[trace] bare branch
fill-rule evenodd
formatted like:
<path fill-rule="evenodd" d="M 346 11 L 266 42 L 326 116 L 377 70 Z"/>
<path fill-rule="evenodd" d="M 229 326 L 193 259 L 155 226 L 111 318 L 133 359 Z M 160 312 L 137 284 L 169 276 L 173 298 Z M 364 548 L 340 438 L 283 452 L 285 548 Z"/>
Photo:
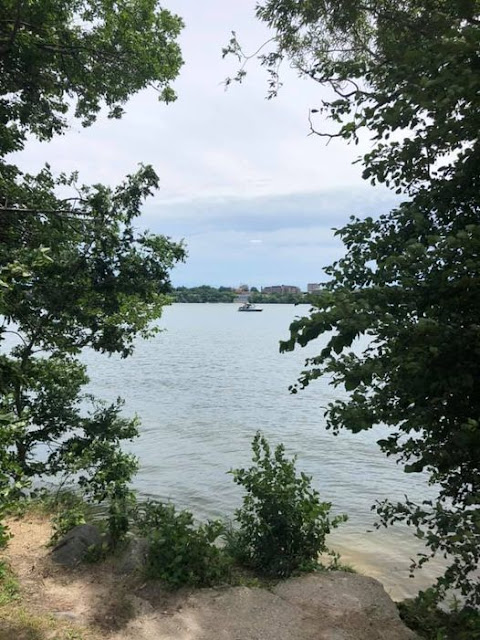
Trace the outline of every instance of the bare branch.
<path fill-rule="evenodd" d="M 333 134 L 324 132 L 320 132 L 316 130 L 313 124 L 312 119 L 312 113 L 316 113 L 318 110 L 314 109 L 310 109 L 308 113 L 308 119 L 310 127 L 310 131 L 309 136 L 314 135 L 318 135 L 316 136 L 328 138 L 327 145 L 332 139 L 342 137 L 341 133 L 335 133 Z"/>
<path fill-rule="evenodd" d="M 6 333 L 13 334 L 19 337 L 23 342 L 26 347 L 27 343 L 25 339 L 21 334 L 16 331 L 12 330 L 3 330 L 2 328 L 2 333 Z"/>

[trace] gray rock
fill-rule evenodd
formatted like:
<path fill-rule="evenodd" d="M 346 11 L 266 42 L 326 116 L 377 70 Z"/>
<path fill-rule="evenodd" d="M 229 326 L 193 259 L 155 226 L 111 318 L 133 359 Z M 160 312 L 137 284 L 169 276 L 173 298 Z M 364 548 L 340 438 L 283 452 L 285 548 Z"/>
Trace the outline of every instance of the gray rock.
<path fill-rule="evenodd" d="M 146 565 L 149 548 L 149 543 L 147 539 L 143 538 L 132 538 L 129 542 L 127 547 L 119 559 L 116 569 L 117 573 L 124 575 L 141 571 Z"/>
<path fill-rule="evenodd" d="M 323 631 L 318 635 L 318 639 L 362 640 L 413 640 L 418 637 L 404 625 L 399 616 L 397 607 L 385 591 L 381 583 L 370 577 L 338 571 L 309 575 L 278 584 L 272 591 L 290 605 L 299 607 L 313 617 L 322 621 Z"/>
<path fill-rule="evenodd" d="M 53 549 L 51 553 L 52 561 L 66 567 L 75 567 L 84 560 L 86 555 L 91 549 L 102 545 L 103 539 L 99 529 L 95 525 L 83 524 L 75 527 L 68 532 Z"/>
<path fill-rule="evenodd" d="M 142 613 L 130 621 L 121 640 L 134 637 L 138 640 L 192 640 L 318 640 L 418 640 L 417 636 L 404 625 L 398 615 L 396 607 L 380 584 L 374 579 L 348 573 L 334 572 L 315 574 L 289 580 L 276 586 L 272 590 L 242 587 L 196 590 L 187 596 L 181 607 L 174 607 L 169 615 Z"/>

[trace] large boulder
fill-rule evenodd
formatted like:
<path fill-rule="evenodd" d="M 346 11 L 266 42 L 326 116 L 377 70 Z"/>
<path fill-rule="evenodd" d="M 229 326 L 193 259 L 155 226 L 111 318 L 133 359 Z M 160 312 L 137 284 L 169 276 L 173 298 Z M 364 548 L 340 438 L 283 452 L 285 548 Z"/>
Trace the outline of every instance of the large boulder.
<path fill-rule="evenodd" d="M 82 562 L 90 551 L 96 548 L 101 548 L 103 541 L 103 537 L 98 527 L 88 524 L 83 524 L 72 528 L 57 544 L 53 549 L 51 553 L 51 557 L 54 562 L 63 566 L 73 568 Z"/>
<path fill-rule="evenodd" d="M 114 640 L 149 640 L 157 638 L 164 640 L 273 640 L 418 640 L 417 635 L 407 628 L 400 619 L 395 605 L 379 582 L 371 578 L 344 572 L 324 572 L 287 580 L 271 589 L 241 587 L 197 590 L 187 595 L 181 606 L 173 606 L 170 611 L 145 611 L 130 621 L 124 631 Z"/>
<path fill-rule="evenodd" d="M 273 589 L 273 593 L 289 604 L 300 608 L 319 621 L 318 640 L 412 640 L 417 639 L 417 635 L 405 627 L 399 616 L 397 607 L 379 582 L 373 578 L 351 573 L 338 571 L 309 575 L 280 583 Z"/>

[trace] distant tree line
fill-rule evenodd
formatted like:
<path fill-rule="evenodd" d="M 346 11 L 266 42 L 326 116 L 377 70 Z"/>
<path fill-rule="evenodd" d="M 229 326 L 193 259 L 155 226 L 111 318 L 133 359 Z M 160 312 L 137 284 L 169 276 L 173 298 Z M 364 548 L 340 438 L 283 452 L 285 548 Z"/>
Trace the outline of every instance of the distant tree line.
<path fill-rule="evenodd" d="M 239 294 L 234 289 L 227 287 L 220 287 L 216 288 L 208 285 L 201 285 L 203 286 L 189 288 L 185 287 L 178 287 L 173 289 L 172 294 L 175 302 L 184 303 L 193 303 L 224 302 L 229 303 L 234 302 Z M 305 294 L 302 293 L 298 294 L 289 293 L 281 294 L 266 294 L 259 292 L 254 286 L 248 293 L 250 302 L 266 304 L 276 304 L 280 303 L 289 304 L 295 304 L 305 302 Z"/>
<path fill-rule="evenodd" d="M 189 288 L 183 287 L 173 288 L 172 295 L 175 302 L 186 303 L 228 302 L 229 303 L 233 302 L 237 295 L 237 294 L 233 289 L 226 287 L 221 287 L 217 288 L 206 285 L 202 285 L 203 286 Z"/>

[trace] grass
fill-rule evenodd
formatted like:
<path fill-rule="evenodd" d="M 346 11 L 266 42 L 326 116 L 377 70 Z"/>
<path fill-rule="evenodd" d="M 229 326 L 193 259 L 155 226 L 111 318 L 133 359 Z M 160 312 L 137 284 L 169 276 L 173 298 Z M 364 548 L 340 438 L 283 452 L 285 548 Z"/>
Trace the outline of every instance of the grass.
<path fill-rule="evenodd" d="M 19 583 L 7 564 L 3 561 L 0 561 L 0 608 L 11 603 L 20 598 L 20 588 Z"/>
<path fill-rule="evenodd" d="M 340 554 L 332 550 L 327 553 L 322 555 L 320 559 L 320 565 L 324 570 L 333 571 L 340 571 L 354 574 L 359 572 L 351 564 L 342 561 Z"/>
<path fill-rule="evenodd" d="M 37 615 L 30 612 L 24 606 L 14 605 L 0 609 L 0 637 L 5 640 L 95 640 L 94 636 L 87 630 L 75 627 L 50 615 Z"/>
<path fill-rule="evenodd" d="M 22 517 L 22 516 L 29 515 L 50 516 L 58 514 L 62 510 L 76 508 L 88 510 L 88 506 L 81 495 L 73 490 L 68 488 L 49 490 L 44 488 L 35 491 L 29 496 L 18 500 L 14 508 L 10 511 L 11 515 Z"/>
<path fill-rule="evenodd" d="M 78 628 L 53 616 L 36 614 L 29 610 L 23 601 L 19 581 L 5 562 L 0 561 L 0 640 L 96 640 L 88 630 Z"/>
<path fill-rule="evenodd" d="M 43 489 L 38 491 L 31 496 L 20 500 L 16 503 L 15 507 L 11 509 L 9 515 L 19 518 L 28 517 L 47 517 L 51 519 L 53 531 L 50 545 L 54 545 L 66 533 L 72 528 L 79 524 L 83 524 L 90 519 L 90 507 L 77 492 L 67 489 L 52 491 Z"/>
<path fill-rule="evenodd" d="M 49 614 L 35 613 L 24 599 L 19 581 L 6 561 L 0 559 L 0 640 L 97 640 L 90 631 L 76 627 L 66 621 L 58 619 Z"/>

